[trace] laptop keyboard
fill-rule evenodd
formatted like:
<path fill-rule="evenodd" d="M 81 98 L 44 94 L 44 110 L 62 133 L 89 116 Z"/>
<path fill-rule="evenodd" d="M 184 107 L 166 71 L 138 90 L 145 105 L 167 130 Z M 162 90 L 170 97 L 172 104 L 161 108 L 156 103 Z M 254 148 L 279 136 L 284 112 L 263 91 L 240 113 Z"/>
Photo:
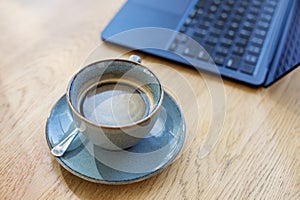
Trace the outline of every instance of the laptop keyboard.
<path fill-rule="evenodd" d="M 176 37 L 170 46 L 169 50 L 182 54 L 185 56 L 195 58 L 204 61 L 209 61 L 209 56 L 201 49 L 199 45 L 193 45 L 185 35 L 189 36 L 195 40 L 206 50 L 218 67 L 222 67 L 245 74 L 250 75 L 254 74 L 257 62 L 278 2 L 278 0 L 199 0 L 186 19 L 180 30 L 181 34 Z"/>

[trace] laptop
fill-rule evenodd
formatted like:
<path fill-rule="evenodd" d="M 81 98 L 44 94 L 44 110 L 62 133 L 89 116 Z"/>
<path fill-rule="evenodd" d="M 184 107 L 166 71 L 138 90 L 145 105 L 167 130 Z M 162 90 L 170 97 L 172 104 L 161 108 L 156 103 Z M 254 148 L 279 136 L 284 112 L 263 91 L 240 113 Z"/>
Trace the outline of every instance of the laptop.
<path fill-rule="evenodd" d="M 133 49 L 137 49 L 147 53 L 184 64 L 184 66 L 196 67 L 197 69 L 214 73 L 219 73 L 224 77 L 240 82 L 255 86 L 263 86 L 267 87 L 300 65 L 300 0 L 294 0 L 128 0 L 122 7 L 102 32 L 101 37 L 105 41 Z M 212 66 L 217 66 L 215 71 Z"/>

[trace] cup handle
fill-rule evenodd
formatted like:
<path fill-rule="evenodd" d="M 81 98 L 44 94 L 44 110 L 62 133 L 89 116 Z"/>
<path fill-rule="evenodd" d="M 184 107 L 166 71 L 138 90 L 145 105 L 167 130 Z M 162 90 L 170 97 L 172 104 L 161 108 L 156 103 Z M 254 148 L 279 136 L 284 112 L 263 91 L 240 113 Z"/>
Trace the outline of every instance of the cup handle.
<path fill-rule="evenodd" d="M 52 148 L 51 152 L 52 154 L 53 155 L 57 157 L 61 157 L 65 152 L 68 148 L 71 143 L 77 135 L 79 131 L 76 127 L 68 136 Z"/>
<path fill-rule="evenodd" d="M 136 55 L 131 55 L 129 58 L 129 60 L 134 62 L 141 63 L 142 60 L 141 57 L 140 57 Z"/>

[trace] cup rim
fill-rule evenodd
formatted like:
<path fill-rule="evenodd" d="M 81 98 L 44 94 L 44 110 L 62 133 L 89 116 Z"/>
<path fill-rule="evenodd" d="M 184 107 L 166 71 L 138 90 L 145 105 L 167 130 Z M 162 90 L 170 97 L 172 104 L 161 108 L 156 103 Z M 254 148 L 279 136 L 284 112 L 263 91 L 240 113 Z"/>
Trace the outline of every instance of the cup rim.
<path fill-rule="evenodd" d="M 66 91 L 66 100 L 73 114 L 74 114 L 83 121 L 95 127 L 109 129 L 117 129 L 130 128 L 141 124 L 146 121 L 150 120 L 159 110 L 161 107 L 164 97 L 164 90 L 162 85 L 159 79 L 158 78 L 150 69 L 143 65 L 137 62 L 129 60 L 123 59 L 118 59 L 106 59 L 93 62 L 85 66 L 74 74 L 71 78 L 69 82 Z M 85 69 L 102 62 L 114 62 L 116 61 L 125 62 L 130 63 L 136 65 L 145 69 L 152 74 L 155 78 L 159 85 L 160 91 L 160 97 L 158 102 L 154 109 L 147 115 L 141 119 L 135 122 L 118 126 L 119 125 L 109 125 L 99 124 L 92 121 L 83 116 L 80 112 L 78 112 L 71 102 L 69 92 L 70 94 L 71 87 L 73 82 L 78 75 L 80 73 L 85 70 Z"/>

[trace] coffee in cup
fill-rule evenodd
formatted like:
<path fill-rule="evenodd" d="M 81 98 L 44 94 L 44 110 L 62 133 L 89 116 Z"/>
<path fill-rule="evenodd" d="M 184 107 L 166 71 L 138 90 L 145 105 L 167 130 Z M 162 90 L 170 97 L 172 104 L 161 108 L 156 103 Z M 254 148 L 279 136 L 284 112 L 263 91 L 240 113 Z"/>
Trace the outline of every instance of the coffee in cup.
<path fill-rule="evenodd" d="M 77 128 L 83 134 L 96 145 L 106 149 L 113 150 L 124 149 L 132 146 L 147 136 L 156 121 L 163 100 L 164 92 L 161 84 L 157 77 L 149 69 L 137 62 L 129 60 L 115 59 L 113 60 L 103 60 L 88 65 L 75 74 L 69 83 L 66 95 L 68 104 Z"/>

